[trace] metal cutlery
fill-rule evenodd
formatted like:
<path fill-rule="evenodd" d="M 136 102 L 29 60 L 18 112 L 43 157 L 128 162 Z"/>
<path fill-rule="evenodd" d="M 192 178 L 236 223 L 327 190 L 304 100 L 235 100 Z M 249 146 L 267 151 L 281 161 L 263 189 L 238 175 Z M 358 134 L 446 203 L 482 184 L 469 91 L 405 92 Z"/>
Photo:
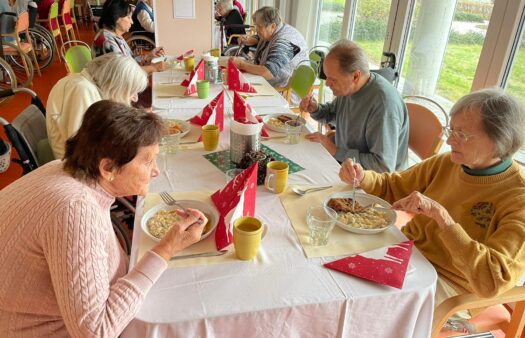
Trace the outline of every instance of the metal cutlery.
<path fill-rule="evenodd" d="M 176 201 L 168 192 L 164 191 L 163 191 L 159 193 L 160 196 L 164 202 L 166 204 L 170 206 L 177 206 L 181 209 L 182 209 L 185 214 L 188 215 L 190 215 L 189 214 L 186 208 Z M 196 223 L 202 224 L 202 220 L 200 218 Z"/>
<path fill-rule="evenodd" d="M 331 188 L 333 186 L 329 185 L 331 186 L 314 187 L 305 189 L 301 189 L 297 187 L 293 187 L 292 190 L 294 192 L 297 194 L 302 196 L 310 192 L 319 191 Z"/>
<path fill-rule="evenodd" d="M 356 211 L 355 210 L 355 204 L 356 186 L 356 179 L 355 176 L 352 182 L 352 210 Z M 353 163 L 355 163 L 355 158 L 356 157 L 352 158 Z"/>
<path fill-rule="evenodd" d="M 229 251 L 227 250 L 222 250 L 220 251 L 208 252 L 202 253 L 190 254 L 178 256 L 175 256 L 170 259 L 171 260 L 187 259 L 191 258 L 204 257 L 221 256 L 227 253 Z"/>

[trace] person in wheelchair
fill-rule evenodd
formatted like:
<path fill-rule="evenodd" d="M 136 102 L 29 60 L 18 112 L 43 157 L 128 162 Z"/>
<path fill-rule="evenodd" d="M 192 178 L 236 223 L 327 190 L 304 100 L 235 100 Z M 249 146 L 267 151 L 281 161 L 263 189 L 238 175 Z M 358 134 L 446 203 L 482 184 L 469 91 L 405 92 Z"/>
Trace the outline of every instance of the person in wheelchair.
<path fill-rule="evenodd" d="M 146 36 L 154 41 L 155 41 L 155 33 L 154 14 L 153 10 L 151 6 L 151 0 L 139 0 L 133 12 L 132 17 L 133 23 L 130 29 L 130 32 L 140 32 L 140 34 Z"/>
<path fill-rule="evenodd" d="M 265 6 L 256 11 L 253 16 L 254 23 L 255 21 L 257 36 L 244 36 L 239 39 L 239 44 L 246 45 L 257 45 L 255 58 L 253 63 L 249 62 L 242 58 L 237 57 L 233 59 L 234 64 L 241 70 L 254 74 L 262 76 L 274 87 L 286 87 L 295 68 L 302 62 L 309 60 L 308 55 L 308 48 L 305 40 L 301 34 L 294 27 L 283 23 L 279 14 L 279 10 L 273 7 Z"/>
<path fill-rule="evenodd" d="M 99 25 L 102 29 L 99 30 L 94 39 L 93 46 L 96 56 L 112 52 L 121 54 L 133 57 L 133 54 L 123 35 L 129 31 L 133 22 L 132 19 L 132 8 L 127 0 L 109 0 L 104 3 L 102 16 L 99 21 Z M 147 73 L 162 71 L 166 68 L 166 64 L 162 61 L 155 63 L 150 62 L 156 57 L 165 55 L 162 47 L 156 47 L 150 53 L 135 57 L 136 60 Z"/>
<path fill-rule="evenodd" d="M 242 16 L 237 9 L 233 4 L 231 0 L 218 0 L 215 6 L 215 16 L 216 20 L 220 21 L 223 25 L 226 39 L 227 42 L 232 34 L 237 34 L 243 35 L 246 34 L 245 28 L 243 27 L 244 21 Z M 231 42 L 233 44 L 237 44 L 237 38 L 233 38 Z"/>

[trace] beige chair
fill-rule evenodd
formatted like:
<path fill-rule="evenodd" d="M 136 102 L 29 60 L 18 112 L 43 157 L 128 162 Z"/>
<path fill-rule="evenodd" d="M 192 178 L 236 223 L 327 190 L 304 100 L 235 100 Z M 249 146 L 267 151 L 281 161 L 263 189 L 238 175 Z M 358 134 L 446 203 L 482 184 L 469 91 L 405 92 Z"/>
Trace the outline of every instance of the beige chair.
<path fill-rule="evenodd" d="M 449 318 L 453 314 L 463 310 L 472 309 L 487 308 L 468 321 L 475 326 L 478 332 L 491 331 L 499 331 L 504 333 L 506 338 L 516 338 L 524 335 L 525 315 L 525 286 L 519 286 L 497 297 L 491 298 L 480 298 L 472 294 L 467 294 L 455 296 L 446 300 L 435 309 L 432 330 L 431 338 L 449 337 L 454 335 L 454 332 L 443 332 L 442 328 Z M 508 309 L 501 304 L 515 303 L 513 309 Z M 455 335 L 463 334 L 455 332 Z"/>
<path fill-rule="evenodd" d="M 70 0 L 64 0 L 63 2 L 61 11 L 59 17 L 60 15 L 60 27 L 64 29 L 64 35 L 69 41 L 72 40 L 76 40 L 75 32 L 74 29 L 73 24 L 68 22 L 68 21 L 72 22 L 72 19 L 70 15 L 71 9 L 71 4 Z"/>
<path fill-rule="evenodd" d="M 405 99 L 408 111 L 410 127 L 409 128 L 409 137 L 408 146 L 419 158 L 423 160 L 432 156 L 438 153 L 443 143 L 443 127 L 449 125 L 449 117 L 447 113 L 440 104 L 433 100 L 423 96 L 406 96 Z M 441 115 L 442 119 L 441 121 L 437 114 Z"/>

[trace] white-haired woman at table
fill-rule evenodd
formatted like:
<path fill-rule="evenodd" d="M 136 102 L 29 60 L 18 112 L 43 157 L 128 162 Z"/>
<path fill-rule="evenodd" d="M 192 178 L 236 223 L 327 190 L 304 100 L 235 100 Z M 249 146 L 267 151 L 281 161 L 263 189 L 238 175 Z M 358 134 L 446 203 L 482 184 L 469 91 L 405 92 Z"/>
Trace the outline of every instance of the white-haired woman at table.
<path fill-rule="evenodd" d="M 85 112 L 90 105 L 103 99 L 108 99 L 129 105 L 138 99 L 138 94 L 147 88 L 147 75 L 133 59 L 119 54 L 110 53 L 93 59 L 81 73 L 72 74 L 58 81 L 53 87 L 49 95 L 47 102 L 46 126 L 50 145 L 56 158 L 63 158 L 66 140 L 79 130 Z"/>
<path fill-rule="evenodd" d="M 251 63 L 241 58 L 234 58 L 234 64 L 241 70 L 254 74 L 262 76 L 274 87 L 285 87 L 288 83 L 291 76 L 295 68 L 302 62 L 308 59 L 308 47 L 303 37 L 298 30 L 289 25 L 282 23 L 278 8 L 266 6 L 259 9 L 253 14 L 257 35 L 255 36 L 243 36 L 238 39 L 238 43 L 244 45 L 257 45 L 256 53 L 254 63 Z"/>
<path fill-rule="evenodd" d="M 167 262 L 176 253 L 199 240 L 207 219 L 200 211 L 188 208 L 188 214 L 181 213 L 165 237 L 142 257 L 133 268 L 128 271 L 128 260 L 113 231 L 110 216 L 110 208 L 116 197 L 130 195 L 146 195 L 150 180 L 159 174 L 156 162 L 159 138 L 163 132 L 162 122 L 157 115 L 104 99 L 92 105 L 87 111 L 80 129 L 67 143 L 64 161 L 56 160 L 19 179 L 0 191 L 0 276 L 0 337 L 117 337 L 137 313 L 148 291 L 167 267 Z"/>
<path fill-rule="evenodd" d="M 524 107 L 501 89 L 484 89 L 464 96 L 452 107 L 450 125 L 445 130 L 452 151 L 432 157 L 404 171 L 388 174 L 380 174 L 370 171 L 364 171 L 360 165 L 347 159 L 343 164 L 340 173 L 341 180 L 350 184 L 354 181 L 368 193 L 378 196 L 392 203 L 394 208 L 414 213 L 415 217 L 401 229 L 406 235 L 435 267 L 439 275 L 436 299 L 436 304 L 456 294 L 473 293 L 481 297 L 494 297 L 516 286 L 525 269 L 525 175 L 523 170 L 511 157 L 523 145 L 525 113 Z"/>

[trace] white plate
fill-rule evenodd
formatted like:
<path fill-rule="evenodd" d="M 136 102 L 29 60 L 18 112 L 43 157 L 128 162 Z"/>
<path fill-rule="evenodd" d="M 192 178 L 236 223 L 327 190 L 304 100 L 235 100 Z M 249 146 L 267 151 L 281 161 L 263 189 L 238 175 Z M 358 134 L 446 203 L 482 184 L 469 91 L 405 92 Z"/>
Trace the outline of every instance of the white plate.
<path fill-rule="evenodd" d="M 267 128 L 276 132 L 285 133 L 287 132 L 286 128 L 283 123 L 282 127 L 276 126 L 269 123 L 269 119 L 280 117 L 278 116 L 284 115 L 289 117 L 294 120 L 297 119 L 298 115 L 289 113 L 276 113 L 278 114 L 273 114 L 267 115 L 263 117 L 263 121 L 265 125 Z M 306 124 L 305 118 L 299 117 L 298 121 L 300 121 Z"/>
<path fill-rule="evenodd" d="M 181 135 L 180 137 L 182 138 L 186 136 L 189 132 L 191 129 L 191 125 L 186 121 L 178 119 L 174 119 L 166 118 L 168 119 L 164 119 L 165 123 L 175 122 L 179 124 L 181 126 L 182 132 L 179 134 Z"/>
<path fill-rule="evenodd" d="M 395 224 L 396 218 L 397 216 L 395 210 L 384 210 L 384 211 L 389 222 L 387 225 L 381 228 L 373 229 L 367 229 L 359 228 L 337 221 L 336 224 L 343 229 L 353 233 L 362 234 L 373 234 L 378 233 L 384 231 Z M 361 192 L 356 192 L 355 196 L 356 200 L 360 205 L 364 207 L 372 204 L 373 205 L 377 204 L 386 208 L 391 208 L 391 205 L 389 203 L 378 197 Z M 329 195 L 324 201 L 324 205 L 327 205 L 331 198 L 352 198 L 352 192 L 340 192 Z"/>
<path fill-rule="evenodd" d="M 215 207 L 209 204 L 200 201 L 190 200 L 178 200 L 179 203 L 186 208 L 196 209 L 204 213 L 208 219 L 210 226 L 205 227 L 205 232 L 201 235 L 201 240 L 209 236 L 217 226 L 219 220 L 219 216 L 218 212 Z M 159 210 L 174 210 L 180 208 L 177 206 L 169 206 L 163 203 L 155 206 L 148 210 L 143 216 L 141 222 L 141 226 L 144 233 L 154 241 L 158 242 L 161 241 L 150 233 L 147 225 L 147 221 L 156 214 Z"/>

